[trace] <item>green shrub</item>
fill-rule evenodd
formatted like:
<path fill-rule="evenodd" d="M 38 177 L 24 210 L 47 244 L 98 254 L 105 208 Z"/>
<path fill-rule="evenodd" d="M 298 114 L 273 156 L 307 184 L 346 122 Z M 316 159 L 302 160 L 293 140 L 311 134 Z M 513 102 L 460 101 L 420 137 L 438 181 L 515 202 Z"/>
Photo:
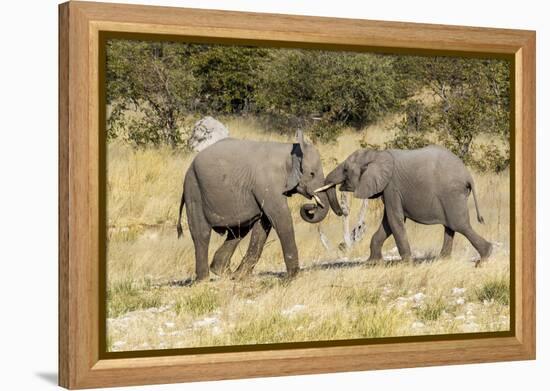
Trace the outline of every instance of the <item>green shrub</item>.
<path fill-rule="evenodd" d="M 176 301 L 175 308 L 175 312 L 178 314 L 191 314 L 195 316 L 201 316 L 212 312 L 221 305 L 221 301 L 218 292 L 211 288 L 205 288 L 194 292 Z"/>
<path fill-rule="evenodd" d="M 489 145 L 482 144 L 477 147 L 478 151 L 477 156 L 471 160 L 471 165 L 481 172 L 496 172 L 498 173 L 503 171 L 509 167 L 510 159 L 508 150 L 504 154 L 494 143 Z"/>
<path fill-rule="evenodd" d="M 439 318 L 446 308 L 446 304 L 442 298 L 438 296 L 438 298 L 424 302 L 419 307 L 415 309 L 416 314 L 418 319 L 424 321 L 435 321 Z"/>
<path fill-rule="evenodd" d="M 509 281 L 504 278 L 498 278 L 496 279 L 487 281 L 480 287 L 475 290 L 475 293 L 478 300 L 482 302 L 487 301 L 491 302 L 492 301 L 499 303 L 503 305 L 509 305 L 510 299 L 510 290 Z"/>
<path fill-rule="evenodd" d="M 351 328 L 354 334 L 364 338 L 376 338 L 396 335 L 399 328 L 402 322 L 400 316 L 397 312 L 390 309 L 380 309 L 375 307 L 375 308 L 366 311 L 351 324 Z"/>
<path fill-rule="evenodd" d="M 370 304 L 377 304 L 381 297 L 381 293 L 380 289 L 376 288 L 363 288 L 361 289 L 355 289 L 348 293 L 346 297 L 346 301 L 348 305 L 356 305 L 362 307 L 364 307 Z"/>
<path fill-rule="evenodd" d="M 150 289 L 150 282 L 145 282 L 145 289 L 140 288 L 136 283 L 129 281 L 123 281 L 112 284 L 107 291 L 107 318 L 114 318 L 128 312 L 150 308 L 155 308 L 162 305 L 162 295 L 158 289 Z"/>

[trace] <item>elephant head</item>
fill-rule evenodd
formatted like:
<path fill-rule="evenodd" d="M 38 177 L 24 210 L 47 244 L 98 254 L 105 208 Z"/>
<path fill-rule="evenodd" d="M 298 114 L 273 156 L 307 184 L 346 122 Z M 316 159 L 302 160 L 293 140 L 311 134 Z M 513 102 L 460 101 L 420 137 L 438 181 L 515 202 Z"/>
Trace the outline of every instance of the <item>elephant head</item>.
<path fill-rule="evenodd" d="M 388 151 L 358 150 L 352 154 L 343 162 L 327 175 L 325 185 L 315 191 L 319 194 L 326 190 L 331 208 L 337 213 L 342 211 L 337 197 L 335 191 L 332 191 L 336 185 L 340 185 L 339 191 L 353 192 L 355 197 L 360 199 L 375 198 L 381 194 L 389 183 L 393 175 L 394 163 L 394 158 Z"/>
<path fill-rule="evenodd" d="M 308 203 L 303 205 L 300 209 L 300 215 L 306 222 L 313 223 L 317 223 L 323 220 L 326 216 L 330 208 L 327 193 L 323 191 L 316 195 L 315 190 L 325 184 L 325 179 L 322 167 L 320 156 L 316 148 L 311 144 L 305 142 L 303 136 L 303 132 L 298 129 L 297 136 L 297 142 L 292 146 L 291 157 L 287 166 L 288 172 L 285 188 L 285 194 L 290 195 L 295 193 L 299 193 L 309 199 L 315 200 L 315 203 Z"/>

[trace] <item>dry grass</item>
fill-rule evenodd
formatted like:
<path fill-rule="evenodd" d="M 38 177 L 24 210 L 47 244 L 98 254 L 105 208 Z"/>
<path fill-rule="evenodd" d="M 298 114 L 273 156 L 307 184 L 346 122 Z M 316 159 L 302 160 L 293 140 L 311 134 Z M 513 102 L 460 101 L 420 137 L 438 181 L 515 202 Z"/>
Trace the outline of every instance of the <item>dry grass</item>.
<path fill-rule="evenodd" d="M 380 201 L 370 202 L 367 221 L 369 225 L 365 238 L 349 251 L 341 251 L 342 220 L 331 213 L 319 226 L 306 223 L 299 218 L 298 208 L 305 199 L 297 195 L 290 199 L 303 274 L 288 283 L 280 278 L 285 269 L 277 236 L 272 233 L 253 276 L 242 282 L 223 279 L 187 286 L 187 282 L 194 274 L 193 246 L 184 220 L 184 239 L 176 240 L 175 226 L 183 176 L 193 157 L 167 149 L 135 150 L 123 144 L 113 142 L 108 149 L 108 338 L 110 350 L 128 350 L 339 339 L 504 330 L 509 329 L 509 174 L 474 174 L 482 213 L 487 223 L 481 226 L 472 218 L 474 229 L 496 245 L 491 260 L 476 270 L 470 261 L 476 257 L 476 251 L 464 237 L 456 235 L 453 259 L 440 261 L 436 258 L 442 243 L 444 229 L 440 226 L 424 226 L 407 222 L 408 236 L 417 262 L 413 265 L 389 262 L 378 265 L 366 265 L 370 237 L 381 221 L 382 205 Z M 318 146 L 326 173 L 359 146 L 359 139 L 380 144 L 385 140 L 387 123 L 379 123 L 360 132 L 347 130 L 339 138 L 337 143 Z M 287 137 L 265 132 L 253 120 L 233 119 L 227 121 L 232 137 L 292 141 Z M 391 237 L 384 245 L 384 256 L 391 258 L 398 254 Z M 233 256 L 233 268 L 239 263 L 248 243 L 245 238 Z M 211 241 L 210 256 L 222 242 L 223 238 L 214 234 Z M 325 250 L 319 239 L 318 228 L 329 238 L 330 248 Z M 358 213 L 359 200 L 352 200 L 352 213 Z M 471 216 L 475 216 L 473 201 L 470 201 Z"/>

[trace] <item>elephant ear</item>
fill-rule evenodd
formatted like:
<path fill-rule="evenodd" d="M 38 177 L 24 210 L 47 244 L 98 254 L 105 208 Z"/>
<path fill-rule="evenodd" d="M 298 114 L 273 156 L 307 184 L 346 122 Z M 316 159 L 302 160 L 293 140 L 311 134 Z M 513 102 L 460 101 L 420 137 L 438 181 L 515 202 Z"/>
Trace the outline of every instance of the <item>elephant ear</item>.
<path fill-rule="evenodd" d="M 383 191 L 386 187 L 391 179 L 393 174 L 394 162 L 393 156 L 389 152 L 385 151 L 383 152 L 377 152 L 375 157 L 371 162 L 367 164 L 366 168 L 360 176 L 359 183 L 354 193 L 354 197 L 361 199 L 367 199 Z"/>
<path fill-rule="evenodd" d="M 293 190 L 299 183 L 303 172 L 302 168 L 303 154 L 305 144 L 302 130 L 298 128 L 296 135 L 297 143 L 293 144 L 291 152 L 291 167 L 288 174 L 284 192 L 288 192 Z"/>
<path fill-rule="evenodd" d="M 302 168 L 303 152 L 301 147 L 299 143 L 293 144 L 291 155 L 291 166 L 288 174 L 284 192 L 290 192 L 298 185 L 302 175 Z"/>

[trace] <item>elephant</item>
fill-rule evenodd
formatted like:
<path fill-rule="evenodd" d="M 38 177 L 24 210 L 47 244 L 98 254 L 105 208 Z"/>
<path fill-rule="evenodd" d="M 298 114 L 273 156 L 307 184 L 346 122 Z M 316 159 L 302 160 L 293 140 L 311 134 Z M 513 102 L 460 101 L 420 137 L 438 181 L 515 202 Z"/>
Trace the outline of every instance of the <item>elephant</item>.
<path fill-rule="evenodd" d="M 271 228 L 277 233 L 282 247 L 288 277 L 293 277 L 299 272 L 299 260 L 292 219 L 286 199 L 297 193 L 316 202 L 303 204 L 300 209 L 301 218 L 309 223 L 316 223 L 324 219 L 329 211 L 328 195 L 335 190 L 315 194 L 314 190 L 324 184 L 325 180 L 319 153 L 313 145 L 304 141 L 303 132 L 298 130 L 296 143 L 268 142 L 225 138 L 206 148 L 196 155 L 185 175 L 177 225 L 178 238 L 182 236 L 182 211 L 185 204 L 188 223 L 195 250 L 196 279 L 201 280 L 209 277 L 209 270 L 218 275 L 228 274 L 230 270 L 230 259 L 240 241 L 251 231 L 251 239 L 247 252 L 235 272 L 236 276 L 241 277 L 250 273 L 260 257 Z M 227 237 L 224 242 L 215 252 L 212 263 L 208 265 L 208 247 L 212 230 Z M 334 211 L 342 212 L 338 207 Z"/>
<path fill-rule="evenodd" d="M 382 257 L 382 246 L 385 240 L 393 234 L 401 258 L 406 261 L 411 259 L 411 252 L 404 224 L 407 218 L 418 223 L 427 225 L 440 224 L 444 226 L 444 237 L 440 257 L 445 259 L 451 255 L 455 231 L 463 234 L 479 253 L 481 258 L 475 262 L 477 267 L 482 260 L 488 259 L 492 249 L 492 245 L 472 229 L 467 203 L 469 194 L 472 194 L 479 223 L 485 223 L 480 213 L 473 179 L 463 162 L 453 153 L 441 146 L 430 145 L 420 149 L 408 150 L 391 149 L 378 151 L 363 149 L 355 151 L 326 176 L 326 185 L 316 190 L 317 195 L 340 184 L 340 191 L 353 192 L 354 198 L 369 199 L 381 197 L 384 204 L 384 212 L 381 224 L 371 239 L 369 261 L 379 261 Z M 342 210 L 335 192 L 328 192 L 330 206 L 336 210 Z"/>

